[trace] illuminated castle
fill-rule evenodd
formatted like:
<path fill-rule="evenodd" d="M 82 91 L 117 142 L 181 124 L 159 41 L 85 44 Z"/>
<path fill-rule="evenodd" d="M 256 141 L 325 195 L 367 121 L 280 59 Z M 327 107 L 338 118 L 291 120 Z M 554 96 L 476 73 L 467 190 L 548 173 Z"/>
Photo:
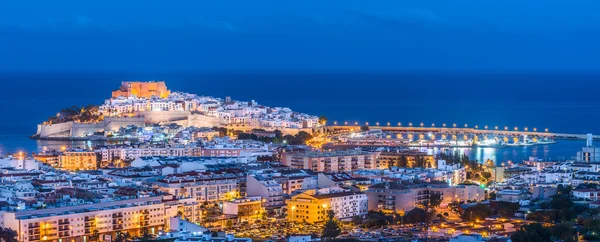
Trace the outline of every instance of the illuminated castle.
<path fill-rule="evenodd" d="M 162 98 L 167 98 L 171 92 L 167 88 L 165 82 L 162 81 L 158 82 L 122 82 L 120 89 L 112 92 L 112 98 L 123 97 L 131 97 L 133 96 L 141 98 L 150 98 L 154 96 Z"/>

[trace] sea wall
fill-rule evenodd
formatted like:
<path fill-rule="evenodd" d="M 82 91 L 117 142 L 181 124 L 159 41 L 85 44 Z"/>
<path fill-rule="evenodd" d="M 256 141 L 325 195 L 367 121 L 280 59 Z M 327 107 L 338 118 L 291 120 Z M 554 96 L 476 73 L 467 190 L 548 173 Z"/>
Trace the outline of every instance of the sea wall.
<path fill-rule="evenodd" d="M 128 127 L 126 126 L 132 125 L 140 127 L 145 127 L 145 117 L 110 117 L 105 119 L 103 122 L 103 127 L 104 131 L 116 131 L 120 129 L 118 128 L 124 127 Z"/>
<path fill-rule="evenodd" d="M 187 122 L 187 126 L 202 127 L 206 127 L 223 126 L 225 123 L 220 119 L 216 117 L 209 116 L 198 114 L 192 114 L 188 116 Z"/>
<path fill-rule="evenodd" d="M 38 129 L 36 136 L 43 138 L 74 138 L 87 136 L 96 132 L 109 131 L 116 131 L 120 128 L 132 125 L 143 127 L 145 126 L 145 117 L 113 117 L 111 118 L 107 118 L 101 122 L 97 123 L 84 123 L 68 122 L 56 124 L 43 125 L 43 124 L 38 125 Z"/>
<path fill-rule="evenodd" d="M 105 130 L 103 128 L 104 126 L 102 122 L 100 123 L 74 123 L 72 124 L 71 135 L 70 137 L 82 137 L 90 135 L 96 132 L 101 132 Z"/>
<path fill-rule="evenodd" d="M 141 112 L 137 112 L 136 115 L 145 118 L 145 122 L 148 123 L 162 123 L 178 121 L 183 120 L 187 120 L 189 115 L 190 115 L 190 112 L 186 111 L 145 111 Z"/>
<path fill-rule="evenodd" d="M 270 128 L 251 126 L 226 125 L 222 119 L 215 117 L 197 114 L 190 114 L 189 112 L 155 111 L 149 112 L 139 112 L 136 117 L 109 117 L 98 123 L 84 123 L 68 122 L 56 124 L 43 125 L 43 124 L 38 125 L 36 136 L 43 139 L 50 139 L 55 138 L 59 139 L 72 138 L 79 138 L 88 136 L 96 132 L 111 131 L 116 131 L 123 127 L 131 125 L 143 127 L 147 124 L 164 123 L 170 123 L 174 122 L 183 126 L 206 127 L 225 127 L 236 130 L 249 131 L 253 129 L 264 129 L 269 131 L 280 130 L 284 135 L 289 134 L 294 135 L 301 131 L 314 132 L 312 128 L 299 129 L 277 128 Z"/>
<path fill-rule="evenodd" d="M 38 131 L 36 135 L 43 138 L 50 137 L 60 137 L 62 138 L 67 137 L 71 137 L 71 132 L 73 125 L 74 122 L 64 122 L 66 123 L 61 123 L 44 125 L 42 124 L 38 125 Z"/>

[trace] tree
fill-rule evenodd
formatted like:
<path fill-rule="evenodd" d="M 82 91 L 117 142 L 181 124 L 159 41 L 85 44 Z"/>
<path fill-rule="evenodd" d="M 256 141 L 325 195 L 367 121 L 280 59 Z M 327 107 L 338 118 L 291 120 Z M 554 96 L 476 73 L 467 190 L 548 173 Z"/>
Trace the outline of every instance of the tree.
<path fill-rule="evenodd" d="M 515 203 L 509 202 L 500 201 L 498 202 L 497 203 L 499 208 L 498 209 L 498 215 L 499 215 L 504 218 L 508 218 L 513 216 L 520 207 L 519 203 Z"/>
<path fill-rule="evenodd" d="M 484 179 L 489 180 L 492 176 L 493 175 L 489 172 L 483 172 L 482 174 L 483 178 L 486 178 Z"/>
<path fill-rule="evenodd" d="M 153 236 L 152 235 L 147 227 L 143 227 L 142 229 L 141 227 L 140 234 L 141 234 L 140 238 L 143 240 L 148 240 L 152 239 Z"/>
<path fill-rule="evenodd" d="M 355 225 L 359 225 L 363 223 L 363 219 L 362 216 L 360 216 L 356 215 L 358 216 L 354 216 L 352 217 L 352 221 Z"/>
<path fill-rule="evenodd" d="M 554 226 L 550 228 L 550 231 L 554 241 L 556 241 L 560 240 L 564 242 L 573 242 L 577 241 L 577 231 L 574 229 L 572 224 L 560 224 Z"/>
<path fill-rule="evenodd" d="M 96 228 L 96 230 L 94 230 L 92 235 L 90 236 L 90 240 L 95 241 L 99 241 L 100 235 L 99 236 L 99 232 Z"/>
<path fill-rule="evenodd" d="M 369 127 L 365 125 L 363 126 L 361 126 L 360 129 L 363 133 L 364 132 L 369 131 Z"/>
<path fill-rule="evenodd" d="M 541 242 L 552 241 L 551 238 L 552 236 L 550 231 L 538 223 L 533 224 L 525 225 L 518 231 L 511 236 L 511 240 L 514 242 Z"/>
<path fill-rule="evenodd" d="M 18 242 L 17 236 L 18 236 L 17 232 L 13 230 L 10 228 L 4 228 L 0 227 L 0 240 L 4 242 Z"/>
<path fill-rule="evenodd" d="M 319 124 L 321 125 L 325 125 L 327 123 L 328 119 L 324 116 L 320 116 L 318 120 Z"/>
<path fill-rule="evenodd" d="M 427 214 L 426 210 L 418 208 L 416 208 L 406 213 L 404 217 L 404 221 L 407 223 L 419 223 L 426 222 L 427 220 Z"/>
<path fill-rule="evenodd" d="M 323 229 L 323 238 L 327 240 L 330 240 L 335 238 L 341 234 L 341 229 L 337 223 L 334 219 L 335 213 L 333 210 L 328 210 L 327 213 L 328 217 Z"/>
<path fill-rule="evenodd" d="M 117 231 L 116 237 L 114 241 L 117 242 L 126 242 L 130 237 L 131 239 L 131 235 L 127 232 L 124 233 L 119 231 L 118 233 Z"/>
<path fill-rule="evenodd" d="M 440 194 L 433 194 L 429 196 L 431 197 L 430 198 L 429 205 L 434 208 L 440 206 L 442 201 L 442 198 Z"/>
<path fill-rule="evenodd" d="M 488 217 L 492 215 L 492 209 L 487 206 L 488 205 L 482 204 L 478 204 L 465 209 L 465 210 L 463 214 L 462 213 L 461 218 L 468 221 L 483 220 Z"/>

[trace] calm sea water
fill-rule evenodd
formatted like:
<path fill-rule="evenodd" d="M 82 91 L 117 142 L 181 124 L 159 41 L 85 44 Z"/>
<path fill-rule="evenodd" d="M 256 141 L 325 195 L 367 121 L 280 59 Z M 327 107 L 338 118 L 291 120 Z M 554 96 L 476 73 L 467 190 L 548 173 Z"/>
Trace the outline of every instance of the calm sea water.
<path fill-rule="evenodd" d="M 530 157 L 535 157 L 543 159 L 550 159 L 557 160 L 572 159 L 581 148 L 585 145 L 585 141 L 560 141 L 555 144 L 532 146 L 514 147 L 498 148 L 456 148 L 450 149 L 453 153 L 456 149 L 459 153 L 468 155 L 470 158 L 482 161 L 490 159 L 495 161 L 499 164 L 510 161 L 519 162 Z M 89 148 L 102 143 L 78 141 L 74 142 L 66 141 L 56 141 L 34 140 L 30 139 L 25 136 L 15 135 L 5 135 L 0 137 L 0 155 L 4 156 L 10 153 L 19 151 L 28 152 L 38 152 L 44 150 L 58 150 L 64 147 L 70 147 Z M 441 150 L 434 148 L 421 148 L 421 150 L 431 154 L 435 154 Z"/>
<path fill-rule="evenodd" d="M 600 74 L 588 73 L 535 73 L 531 72 L 509 73 L 459 73 L 423 72 L 393 74 L 387 73 L 353 73 L 347 74 L 321 73 L 282 72 L 276 73 L 229 72 L 225 73 L 0 73 L 0 82 L 4 86 L 0 101 L 0 151 L 2 155 L 20 150 L 31 151 L 41 150 L 45 145 L 48 149 L 61 148 L 62 142 L 28 140 L 28 136 L 36 132 L 36 125 L 62 108 L 74 105 L 101 104 L 122 81 L 164 79 L 171 90 L 221 97 L 229 96 L 238 100 L 254 100 L 269 106 L 285 106 L 301 112 L 327 116 L 330 121 L 398 123 L 448 124 L 510 127 L 549 128 L 551 132 L 570 133 L 600 133 L 600 111 L 600 101 L 593 94 L 600 93 Z M 584 143 L 577 141 L 562 141 L 558 144 L 543 146 L 515 147 L 499 149 L 481 148 L 465 150 L 467 154 L 478 159 L 510 160 L 517 161 L 532 156 L 549 159 L 568 158 L 574 156 Z M 82 142 L 77 142 L 71 145 L 80 146 L 90 145 Z"/>

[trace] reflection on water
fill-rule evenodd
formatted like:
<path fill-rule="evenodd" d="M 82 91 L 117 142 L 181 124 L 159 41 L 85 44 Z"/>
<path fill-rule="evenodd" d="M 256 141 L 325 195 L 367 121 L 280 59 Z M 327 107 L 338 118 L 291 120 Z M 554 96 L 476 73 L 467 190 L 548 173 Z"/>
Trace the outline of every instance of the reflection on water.
<path fill-rule="evenodd" d="M 457 151 L 462 154 L 467 154 L 470 158 L 483 162 L 490 159 L 499 164 L 510 161 L 517 162 L 534 157 L 547 160 L 558 160 L 573 159 L 578 151 L 585 145 L 585 141 L 559 141 L 558 143 L 545 145 L 533 146 L 495 148 L 488 147 L 460 148 L 415 148 L 430 154 L 436 154 L 442 151 L 449 152 L 453 152 Z M 21 151 L 26 152 L 39 152 L 45 150 L 59 150 L 63 147 L 68 148 L 78 148 L 89 149 L 94 146 L 104 144 L 104 142 L 78 141 L 60 141 L 34 140 L 30 139 L 26 136 L 0 136 L 0 155 L 4 156 L 8 154 Z"/>
<path fill-rule="evenodd" d="M 466 148 L 462 147 L 458 148 L 426 148 L 422 147 L 417 149 L 432 155 L 438 154 L 440 152 L 447 152 L 452 153 L 456 152 L 468 155 L 471 159 L 475 159 L 482 163 L 489 159 L 494 161 L 497 165 L 511 161 L 517 163 L 530 158 L 531 157 L 535 157 L 546 160 L 557 160 L 574 159 L 577 152 L 585 145 L 585 141 L 561 141 L 555 144 L 532 146 L 508 147 L 499 148 L 485 147 L 480 147 Z"/>

